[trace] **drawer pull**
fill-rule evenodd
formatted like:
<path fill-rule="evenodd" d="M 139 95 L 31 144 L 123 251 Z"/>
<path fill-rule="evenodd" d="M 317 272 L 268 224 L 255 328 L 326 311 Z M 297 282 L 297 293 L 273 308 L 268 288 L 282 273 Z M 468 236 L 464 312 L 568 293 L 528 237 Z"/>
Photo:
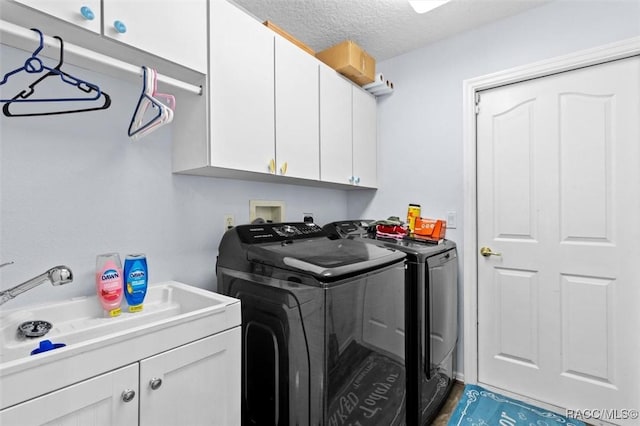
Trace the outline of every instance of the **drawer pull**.
<path fill-rule="evenodd" d="M 86 6 L 82 6 L 80 10 L 81 14 L 85 19 L 89 20 L 93 20 L 95 17 L 95 15 L 93 11 L 88 7 Z"/>
<path fill-rule="evenodd" d="M 160 378 L 152 378 L 149 383 L 150 387 L 152 390 L 156 390 L 160 388 L 162 384 L 162 379 Z"/>
<path fill-rule="evenodd" d="M 135 391 L 130 389 L 123 391 L 121 398 L 126 403 L 131 402 L 135 397 Z"/>
<path fill-rule="evenodd" d="M 127 29 L 125 24 L 121 21 L 118 20 L 114 21 L 113 25 L 115 29 L 118 33 L 122 34 L 126 33 Z"/>

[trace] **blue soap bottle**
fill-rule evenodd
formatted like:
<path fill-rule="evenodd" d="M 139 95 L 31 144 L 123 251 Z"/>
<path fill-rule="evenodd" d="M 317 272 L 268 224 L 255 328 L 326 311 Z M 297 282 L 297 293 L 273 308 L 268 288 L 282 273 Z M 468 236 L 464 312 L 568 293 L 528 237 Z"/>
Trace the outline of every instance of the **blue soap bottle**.
<path fill-rule="evenodd" d="M 128 254 L 125 259 L 124 268 L 124 295 L 129 307 L 129 312 L 138 312 L 142 310 L 143 306 L 143 302 L 146 295 L 148 280 L 148 274 L 146 256 L 143 254 Z"/>

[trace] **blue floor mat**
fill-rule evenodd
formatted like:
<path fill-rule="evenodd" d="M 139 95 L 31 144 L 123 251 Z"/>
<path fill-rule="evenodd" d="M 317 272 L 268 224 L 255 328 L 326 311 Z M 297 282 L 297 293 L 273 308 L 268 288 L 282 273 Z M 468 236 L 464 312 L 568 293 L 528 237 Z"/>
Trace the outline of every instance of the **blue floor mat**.
<path fill-rule="evenodd" d="M 487 390 L 477 385 L 466 385 L 459 402 L 449 421 L 448 426 L 541 426 L 554 426 L 558 425 L 569 426 L 586 426 L 583 422 L 565 417 L 549 411 Z"/>

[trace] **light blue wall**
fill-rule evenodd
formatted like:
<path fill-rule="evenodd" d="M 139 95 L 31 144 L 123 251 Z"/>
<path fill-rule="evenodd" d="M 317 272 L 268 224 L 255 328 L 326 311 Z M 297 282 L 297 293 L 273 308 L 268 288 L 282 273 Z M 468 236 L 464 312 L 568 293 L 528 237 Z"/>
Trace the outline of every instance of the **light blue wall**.
<path fill-rule="evenodd" d="M 1 307 L 10 310 L 25 304 L 93 294 L 95 254 L 111 251 L 125 252 L 142 251 L 149 255 L 151 281 L 174 279 L 209 289 L 215 289 L 214 266 L 225 214 L 234 214 L 238 224 L 248 221 L 249 199 L 285 200 L 287 220 L 300 220 L 303 212 L 312 211 L 318 224 L 346 218 L 404 216 L 408 202 L 421 203 L 424 216 L 443 217 L 449 209 L 458 212 L 458 229 L 448 231 L 448 237 L 462 245 L 463 193 L 462 144 L 462 81 L 474 77 L 640 34 L 640 0 L 566 1 L 549 4 L 380 63 L 377 68 L 396 84 L 395 94 L 378 101 L 379 191 L 356 192 L 177 175 L 171 174 L 171 134 L 170 126 L 132 144 L 125 133 L 139 92 L 139 86 L 70 66 L 66 69 L 98 84 L 113 97 L 113 105 L 109 110 L 75 115 L 32 118 L 0 118 L 0 261 L 14 260 L 16 264 L 0 270 L 0 288 L 4 289 L 58 264 L 68 264 L 76 274 L 75 282 L 64 287 L 42 286 Z M 25 52 L 0 46 L 0 60 L 2 72 L 9 60 L 19 63 Z M 460 345 L 458 354 L 459 370 L 462 362 Z"/>
<path fill-rule="evenodd" d="M 446 218 L 446 211 L 457 211 L 458 229 L 447 231 L 447 237 L 457 242 L 459 246 L 464 244 L 462 223 L 464 210 L 462 125 L 462 86 L 464 80 L 636 36 L 640 35 L 640 0 L 565 0 L 553 2 L 526 12 L 432 44 L 420 49 L 378 64 L 376 68 L 395 84 L 394 94 L 378 100 L 379 190 L 375 193 L 353 193 L 348 200 L 348 213 L 350 217 L 367 217 L 378 218 L 393 215 L 404 216 L 408 203 L 421 203 L 423 216 Z M 458 367 L 462 369 L 462 344 L 458 351 Z M 462 295 L 463 277 L 459 281 L 459 290 Z M 462 312 L 462 296 L 458 306 Z"/>
<path fill-rule="evenodd" d="M 95 256 L 100 253 L 115 251 L 120 253 L 145 252 L 148 256 L 151 282 L 173 279 L 208 289 L 215 289 L 215 265 L 218 245 L 224 229 L 223 215 L 233 213 L 237 224 L 249 222 L 249 199 L 285 201 L 286 220 L 302 220 L 304 212 L 312 212 L 318 224 L 346 217 L 346 191 L 171 174 L 171 125 L 167 126 L 136 142 L 131 142 L 126 134 L 140 91 L 138 85 L 65 65 L 64 70 L 99 85 L 113 99 L 109 110 L 75 114 L 44 117 L 0 118 L 0 262 L 13 260 L 16 264 L 1 269 L 0 288 L 5 289 L 59 264 L 68 264 L 75 274 L 75 282 L 61 287 L 43 285 L 3 305 L 0 309 L 12 309 L 25 304 L 94 294 Z M 0 70 L 24 63 L 28 53 L 0 45 Z"/>

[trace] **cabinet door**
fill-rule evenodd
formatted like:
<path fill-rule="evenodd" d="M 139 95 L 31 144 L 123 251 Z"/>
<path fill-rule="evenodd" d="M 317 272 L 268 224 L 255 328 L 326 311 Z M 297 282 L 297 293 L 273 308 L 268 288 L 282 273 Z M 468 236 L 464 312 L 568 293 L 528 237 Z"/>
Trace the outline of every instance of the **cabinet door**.
<path fill-rule="evenodd" d="M 353 163 L 354 183 L 360 186 L 375 188 L 377 184 L 377 105 L 375 97 L 356 87 L 352 86 L 353 94 Z"/>
<path fill-rule="evenodd" d="M 100 0 L 50 0 L 46 1 L 38 0 L 14 0 L 17 2 L 28 6 L 47 14 L 84 28 L 99 34 L 101 29 L 101 7 Z"/>
<path fill-rule="evenodd" d="M 140 366 L 140 426 L 185 425 L 210 425 L 231 426 L 240 424 L 241 368 L 241 355 L 240 326 L 232 329 L 141 361 Z"/>
<path fill-rule="evenodd" d="M 211 54 L 209 79 L 210 89 L 210 113 L 211 165 L 225 168 L 255 172 L 269 173 L 269 164 L 275 160 L 274 85 L 274 33 L 269 29 L 227 1 L 218 0 L 210 2 L 210 56 Z"/>
<path fill-rule="evenodd" d="M 319 64 L 317 59 L 285 39 L 275 36 L 275 95 L 276 149 L 277 173 L 289 176 L 318 180 L 320 176 L 319 117 Z"/>
<path fill-rule="evenodd" d="M 153 1 L 103 0 L 104 35 L 113 39 L 205 74 L 207 69 L 207 0 L 157 0 Z M 114 24 L 119 21 L 124 27 Z"/>
<path fill-rule="evenodd" d="M 321 177 L 322 181 L 345 184 L 352 183 L 353 178 L 352 167 L 352 95 L 351 84 L 328 67 L 320 65 L 320 127 Z"/>
<path fill-rule="evenodd" d="M 54 424 L 58 426 L 73 426 L 77 425 L 98 426 L 125 425 L 136 425 L 138 421 L 138 363 L 131 365 L 79 383 L 0 411 L 0 425 L 5 426 L 14 426 Z M 123 392 L 132 391 L 136 393 L 128 403 L 123 400 Z"/>

